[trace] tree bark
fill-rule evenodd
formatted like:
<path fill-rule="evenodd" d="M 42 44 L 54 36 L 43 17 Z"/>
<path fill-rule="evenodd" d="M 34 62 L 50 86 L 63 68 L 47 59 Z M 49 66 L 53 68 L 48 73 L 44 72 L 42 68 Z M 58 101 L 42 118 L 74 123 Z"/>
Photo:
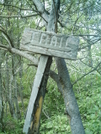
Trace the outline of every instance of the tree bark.
<path fill-rule="evenodd" d="M 13 104 L 11 93 L 12 94 L 11 90 L 9 90 L 10 88 L 9 84 L 10 84 L 9 76 L 9 72 L 8 61 L 8 55 L 6 55 L 6 79 L 7 81 L 5 83 L 6 87 L 5 85 L 6 93 L 5 91 L 7 102 L 8 100 L 9 108 L 10 112 L 12 117 L 16 118 L 14 106 L 14 102 Z"/>
<path fill-rule="evenodd" d="M 70 123 L 72 134 L 85 134 L 85 133 L 82 122 L 79 110 L 75 96 L 73 91 L 73 87 L 72 87 L 70 79 L 68 70 L 67 69 L 66 64 L 64 60 L 65 59 L 57 58 L 56 61 L 57 66 L 58 70 L 58 75 L 56 76 L 59 76 L 54 79 L 58 79 L 57 78 L 59 79 L 55 81 L 57 81 L 57 85 L 60 86 L 59 88 L 62 93 L 66 107 L 66 111 L 70 118 Z M 47 17 L 48 18 L 46 14 L 46 12 L 42 4 L 39 0 L 36 2 L 36 0 L 33 0 L 33 1 L 36 6 L 37 7 L 41 7 L 40 8 L 39 13 L 40 12 L 42 17 L 48 22 L 49 21 L 48 25 L 49 31 L 53 31 L 57 32 L 57 27 L 58 11 L 56 10 L 59 10 L 59 6 L 61 6 L 59 4 L 60 0 L 53 0 L 52 2 L 52 6 L 50 16 L 48 21 Z M 36 8 L 38 9 L 39 9 L 39 8 Z"/>
<path fill-rule="evenodd" d="M 79 109 L 77 103 L 73 90 L 73 89 L 70 79 L 69 73 L 65 63 L 64 59 L 58 58 L 56 60 L 58 71 L 58 80 L 59 80 L 57 84 L 61 84 L 60 85 L 62 89 L 62 91 L 61 89 L 62 93 L 66 107 L 66 112 L 70 119 L 70 123 L 72 134 L 85 134 L 82 122 L 80 115 Z"/>
<path fill-rule="evenodd" d="M 46 91 L 46 87 L 49 74 L 50 66 L 52 61 L 52 57 L 49 57 L 48 60 L 45 72 L 44 77 L 41 84 L 37 97 L 35 103 L 35 108 L 33 110 L 33 116 L 34 114 L 31 124 L 31 126 L 28 133 L 31 134 L 35 133 L 33 134 L 37 134 L 39 133 L 40 121 L 41 114 L 42 108 L 43 103 Z M 52 15 L 54 14 L 53 10 L 51 10 L 51 15 L 50 13 L 47 29 L 47 31 L 53 31 L 53 32 L 55 31 L 55 27 L 54 22 L 55 22 L 54 18 L 56 18 Z M 34 3 L 37 5 L 37 2 Z M 38 7 L 40 7 L 39 5 Z M 42 7 L 41 9 L 43 9 Z M 53 7 L 53 4 L 52 5 Z M 41 13 L 41 10 L 40 11 Z"/>
<path fill-rule="evenodd" d="M 21 114 L 19 109 L 18 100 L 18 90 L 16 76 L 16 72 L 15 74 L 16 70 L 15 69 L 17 60 L 15 56 L 13 54 L 12 59 L 12 71 L 13 79 L 14 93 L 14 99 L 16 111 L 17 118 L 20 119 L 21 119 Z"/>
<path fill-rule="evenodd" d="M 2 79 L 1 75 L 2 77 L 1 72 L 1 64 L 2 62 L 0 60 L 0 127 L 2 131 L 3 127 L 3 103 L 2 90 L 3 92 L 2 85 Z"/>

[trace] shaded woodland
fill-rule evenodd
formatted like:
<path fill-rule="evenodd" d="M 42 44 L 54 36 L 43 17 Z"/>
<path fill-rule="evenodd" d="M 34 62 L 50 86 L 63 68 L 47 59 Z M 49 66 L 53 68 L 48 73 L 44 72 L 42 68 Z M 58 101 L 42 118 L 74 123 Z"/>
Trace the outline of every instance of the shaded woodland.
<path fill-rule="evenodd" d="M 101 134 L 101 0 L 60 0 L 60 5 L 58 0 L 17 0 L 0 0 L 0 134 L 6 134 L 4 133 L 10 134 L 17 133 L 22 134 L 24 122 L 26 114 L 33 83 L 35 76 L 40 56 L 39 54 L 29 54 L 28 52 L 20 50 L 20 43 L 22 36 L 23 32 L 26 27 L 44 31 L 48 30 L 63 34 L 76 36 L 80 38 L 78 53 L 76 60 L 61 59 L 57 59 L 53 57 L 53 61 L 51 66 L 50 73 L 48 81 L 46 93 L 42 110 L 40 128 L 40 134 L 75 134 L 73 125 L 71 125 L 71 113 L 67 114 L 70 111 L 67 105 L 67 98 L 71 96 L 64 96 L 67 92 L 71 88 L 74 94 L 77 101 L 76 107 L 79 107 L 73 111 L 75 111 L 79 108 L 83 126 L 86 134 Z M 58 12 L 55 17 L 56 21 L 55 25 L 50 21 L 48 19 L 49 16 L 52 16 L 56 9 Z M 79 123 L 75 124 L 78 126 Z"/>

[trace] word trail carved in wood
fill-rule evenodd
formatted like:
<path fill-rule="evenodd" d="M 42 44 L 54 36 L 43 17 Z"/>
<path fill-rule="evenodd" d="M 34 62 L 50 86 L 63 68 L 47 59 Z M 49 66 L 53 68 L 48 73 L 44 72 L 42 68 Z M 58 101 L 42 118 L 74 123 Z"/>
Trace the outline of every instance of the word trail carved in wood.
<path fill-rule="evenodd" d="M 70 59 L 73 60 L 71 59 L 76 59 L 77 55 L 78 48 L 79 42 L 79 38 L 74 36 L 68 36 L 60 34 L 58 34 L 51 32 L 46 32 L 38 30 L 30 29 L 31 28 L 26 28 L 24 31 L 24 33 L 22 37 L 20 48 L 23 50 L 29 51 L 30 52 L 42 54 L 52 56 L 64 58 Z"/>

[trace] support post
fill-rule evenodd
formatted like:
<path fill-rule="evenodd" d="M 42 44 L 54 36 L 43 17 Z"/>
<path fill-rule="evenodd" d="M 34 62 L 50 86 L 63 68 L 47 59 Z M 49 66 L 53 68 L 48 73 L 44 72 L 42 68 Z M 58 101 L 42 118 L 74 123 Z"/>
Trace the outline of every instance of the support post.
<path fill-rule="evenodd" d="M 50 67 L 52 60 L 52 58 L 47 56 L 41 56 L 40 59 L 37 71 L 33 85 L 32 90 L 32 91 L 29 103 L 26 117 L 24 126 L 23 131 L 26 134 L 32 133 L 33 132 L 33 133 L 37 132 L 39 128 L 39 124 L 40 118 L 41 109 L 43 101 L 43 96 L 41 96 L 39 100 L 39 104 L 37 105 L 39 105 L 36 109 L 36 111 L 35 109 L 35 102 L 39 91 L 41 91 L 42 88 L 44 92 L 45 91 L 48 78 L 49 74 Z M 36 112 L 35 115 L 33 115 L 34 111 L 34 109 Z M 33 116 L 34 116 L 34 120 L 33 121 Z M 34 124 L 35 126 L 32 125 Z M 36 120 L 35 118 L 36 116 Z M 35 123 L 36 121 L 36 125 Z M 36 131 L 34 132 L 32 131 Z"/>

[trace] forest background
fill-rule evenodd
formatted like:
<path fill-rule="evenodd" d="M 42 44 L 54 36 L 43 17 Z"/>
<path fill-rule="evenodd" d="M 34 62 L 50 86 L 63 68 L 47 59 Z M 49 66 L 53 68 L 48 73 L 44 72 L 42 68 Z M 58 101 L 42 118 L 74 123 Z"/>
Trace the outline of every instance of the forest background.
<path fill-rule="evenodd" d="M 21 38 L 25 27 L 28 27 L 36 29 L 45 31 L 46 23 L 42 18 L 41 14 L 36 9 L 36 7 L 33 2 L 33 0 L 12 0 L 0 0 L 0 134 L 10 134 L 17 133 L 22 134 L 23 125 L 29 100 L 35 75 L 36 74 L 37 66 L 40 55 L 33 54 L 34 58 L 31 62 L 28 59 L 28 55 L 23 55 L 19 53 L 20 43 Z M 78 54 L 77 61 L 65 60 L 69 71 L 70 77 L 74 92 L 76 97 L 80 112 L 83 124 L 86 134 L 101 134 L 101 7 L 101 0 L 60 0 L 60 8 L 58 26 L 58 33 L 78 36 L 80 39 L 79 50 Z M 47 94 L 46 94 L 42 111 L 40 133 L 43 134 L 45 133 L 50 134 L 56 133 L 65 134 L 71 134 L 71 130 L 69 124 L 69 120 L 65 114 L 65 108 L 64 101 L 62 97 L 54 80 L 49 76 L 47 87 Z M 51 0 L 41 0 L 47 11 L 49 13 L 51 9 Z M 57 73 L 57 68 L 54 59 L 53 60 L 51 70 Z M 11 49 L 12 45 L 14 49 Z"/>

